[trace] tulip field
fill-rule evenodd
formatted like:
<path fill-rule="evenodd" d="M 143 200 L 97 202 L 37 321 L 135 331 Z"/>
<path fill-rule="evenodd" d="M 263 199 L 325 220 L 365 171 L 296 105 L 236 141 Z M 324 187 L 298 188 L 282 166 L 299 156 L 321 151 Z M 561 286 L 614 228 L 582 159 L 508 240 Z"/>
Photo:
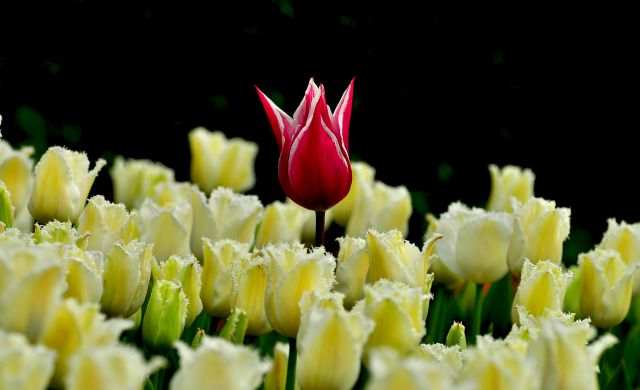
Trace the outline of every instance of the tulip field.
<path fill-rule="evenodd" d="M 640 223 L 627 223 L 612 216 L 596 245 L 570 259 L 564 250 L 571 231 L 571 204 L 560 204 L 535 191 L 535 174 L 529 168 L 489 165 L 485 181 L 492 183 L 485 204 L 470 205 L 454 198 L 446 210 L 418 216 L 427 222 L 418 242 L 407 241 L 410 218 L 417 212 L 408 187 L 385 184 L 376 174 L 376 167 L 349 157 L 350 119 L 359 114 L 353 98 L 359 82 L 351 79 L 337 102 L 327 101 L 325 87 L 310 80 L 295 111 L 287 113 L 257 86 L 255 98 L 266 115 L 259 131 L 273 132 L 275 143 L 264 145 L 199 126 L 188 133 L 189 150 L 175 151 L 190 159 L 190 181 L 177 181 L 174 170 L 162 162 L 116 156 L 111 164 L 80 151 L 52 144 L 38 157 L 31 146 L 17 147 L 0 138 L 0 390 L 19 389 L 146 389 L 263 389 L 267 390 L 320 389 L 631 389 L 640 387 Z M 277 172 L 283 198 L 267 204 L 255 193 L 257 153 L 268 148 L 279 149 Z M 114 193 L 98 193 L 92 188 L 97 175 L 110 177 Z"/>

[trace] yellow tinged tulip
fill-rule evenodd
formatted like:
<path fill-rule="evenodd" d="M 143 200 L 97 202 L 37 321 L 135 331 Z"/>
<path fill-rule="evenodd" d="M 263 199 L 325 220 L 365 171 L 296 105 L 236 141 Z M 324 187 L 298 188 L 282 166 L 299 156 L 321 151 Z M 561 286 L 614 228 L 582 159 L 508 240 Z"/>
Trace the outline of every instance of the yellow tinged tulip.
<path fill-rule="evenodd" d="M 36 244 L 49 243 L 57 243 L 69 245 L 77 245 L 82 248 L 85 246 L 85 237 L 80 235 L 70 222 L 62 222 L 55 220 L 49 222 L 43 226 L 36 224 L 33 239 Z"/>
<path fill-rule="evenodd" d="M 340 247 L 337 259 L 336 282 L 335 290 L 345 295 L 344 296 L 345 307 L 350 308 L 354 306 L 363 296 L 363 291 L 366 280 L 369 267 L 369 253 L 367 249 L 367 240 L 360 238 L 346 237 L 337 238 Z"/>
<path fill-rule="evenodd" d="M 5 182 L 0 181 L 0 224 L 6 227 L 12 227 L 14 222 L 15 209 L 11 202 L 11 197 L 10 192 L 4 183 Z"/>
<path fill-rule="evenodd" d="M 374 325 L 372 321 L 368 319 L 361 312 L 345 312 L 342 301 L 342 295 L 336 294 L 311 297 L 312 303 L 303 313 L 297 337 L 298 353 L 297 373 L 296 378 L 298 383 L 302 389 L 351 389 L 357 380 L 360 370 L 360 363 L 363 351 L 363 346 Z"/>
<path fill-rule="evenodd" d="M 152 195 L 157 183 L 174 182 L 174 171 L 159 163 L 146 160 L 125 159 L 119 156 L 115 160 L 112 168 L 110 172 L 113 184 L 115 202 L 125 204 L 128 209 L 135 209 L 140 207 L 146 198 Z"/>
<path fill-rule="evenodd" d="M 287 243 L 295 242 L 301 240 L 306 215 L 303 209 L 293 203 L 289 204 L 277 201 L 266 206 L 262 222 L 258 227 L 255 244 L 256 248 L 262 248 L 268 244 Z"/>
<path fill-rule="evenodd" d="M 103 277 L 103 293 L 100 303 L 102 310 L 111 316 L 129 317 L 135 313 L 142 305 L 146 296 L 151 274 L 153 245 L 134 240 L 126 244 L 116 243 L 105 258 Z"/>
<path fill-rule="evenodd" d="M 625 264 L 618 253 L 612 250 L 596 249 L 585 254 L 580 255 L 578 261 L 581 270 L 580 311 L 582 315 L 589 316 L 595 325 L 602 328 L 610 328 L 622 322 L 629 310 L 633 289 L 633 277 L 639 267 L 640 263 L 634 263 L 630 265 Z"/>
<path fill-rule="evenodd" d="M 80 351 L 70 360 L 68 372 L 65 378 L 65 388 L 69 390 L 109 390 L 113 389 L 136 390 L 143 388 L 144 383 L 151 373 L 164 366 L 166 362 L 163 358 L 156 356 L 147 362 L 137 349 L 123 345 L 110 345 L 94 348 L 90 348 Z"/>
<path fill-rule="evenodd" d="M 46 389 L 51 377 L 53 373 L 55 357 L 55 352 L 41 345 L 30 345 L 25 336 L 17 333 L 13 334 L 0 329 L 0 389 L 4 389 L 37 390 Z"/>
<path fill-rule="evenodd" d="M 64 298 L 75 298 L 79 303 L 88 302 L 99 303 L 103 292 L 102 274 L 103 276 L 103 264 L 104 260 L 101 252 L 93 251 L 86 251 L 71 245 L 65 245 L 63 249 L 62 255 L 64 259 L 64 265 L 67 272 L 66 277 L 67 288 L 64 294 Z"/>
<path fill-rule="evenodd" d="M 519 324 L 519 319 L 518 312 L 516 308 L 519 305 L 525 308 L 529 313 L 535 317 L 543 316 L 545 310 L 558 311 L 562 311 L 566 290 L 574 276 L 569 272 L 563 272 L 562 267 L 548 260 L 540 261 L 536 264 L 531 263 L 527 258 L 523 265 L 520 283 L 513 302 L 512 317 L 514 323 Z"/>
<path fill-rule="evenodd" d="M 533 191 L 535 176 L 531 170 L 509 165 L 500 169 L 495 165 L 490 165 L 489 169 L 491 176 L 491 191 L 487 207 L 491 211 L 501 211 L 512 212 L 512 207 L 511 198 L 514 198 L 521 202 L 526 202 L 529 198 L 533 196 Z"/>
<path fill-rule="evenodd" d="M 308 252 L 300 243 L 289 244 L 281 243 L 263 248 L 262 252 L 268 264 L 268 275 L 265 306 L 268 320 L 275 331 L 287 337 L 296 337 L 300 324 L 301 312 L 299 303 L 304 294 L 315 292 L 319 294 L 329 293 L 334 283 L 334 271 L 336 264 L 336 259 L 322 248 L 316 248 Z"/>
<path fill-rule="evenodd" d="M 231 240 L 225 239 L 213 242 L 206 238 L 202 240 L 204 247 L 203 265 L 202 274 L 202 287 L 200 295 L 205 311 L 212 316 L 219 318 L 226 318 L 231 312 L 232 295 L 233 285 L 232 281 L 233 267 L 234 262 L 239 260 L 243 257 L 248 256 L 248 245 Z"/>
<path fill-rule="evenodd" d="M 133 220 L 123 204 L 109 202 L 100 194 L 89 199 L 85 208 L 79 217 L 78 230 L 79 234 L 88 234 L 86 241 L 86 249 L 102 251 L 105 255 L 117 241 L 122 240 L 127 243 L 131 235 L 130 232 Z"/>
<path fill-rule="evenodd" d="M 434 344 L 420 344 L 414 354 L 421 357 L 423 359 L 434 362 L 442 363 L 442 368 L 450 371 L 451 375 L 455 377 L 459 374 L 463 366 L 463 358 L 466 350 L 459 344 L 451 346 L 446 346 L 442 344 L 436 343 Z"/>
<path fill-rule="evenodd" d="M 537 198 L 530 198 L 525 204 L 514 201 L 513 212 L 515 219 L 513 235 L 508 253 L 508 262 L 511 273 L 519 277 L 525 257 L 533 263 L 543 260 L 549 260 L 557 264 L 561 263 L 562 257 L 563 242 L 568 238 L 570 227 L 570 208 L 556 208 L 555 202 Z"/>
<path fill-rule="evenodd" d="M 629 265 L 636 263 L 640 263 L 640 223 L 629 224 L 623 221 L 619 223 L 614 219 L 608 219 L 608 228 L 597 248 L 606 249 L 611 249 L 617 251 L 624 262 Z M 640 272 L 634 278 L 634 285 L 633 292 L 634 296 L 640 293 Z"/>
<path fill-rule="evenodd" d="M 416 348 L 422 338 L 426 333 L 425 323 L 428 309 L 428 301 L 432 298 L 431 294 L 426 294 L 423 288 L 414 288 L 402 283 L 389 281 L 385 279 L 381 279 L 374 284 L 365 286 L 364 300 L 359 302 L 354 309 L 362 312 L 375 323 L 375 328 L 368 338 L 366 346 L 369 351 L 379 347 L 391 347 L 400 353 L 405 354 Z"/>
<path fill-rule="evenodd" d="M 364 196 L 354 205 L 354 209 L 346 228 L 346 234 L 355 237 L 364 237 L 369 229 L 375 229 L 379 231 L 386 231 L 396 229 L 401 231 L 404 237 L 408 234 L 408 222 L 412 212 L 412 207 L 410 193 L 405 186 L 394 187 L 388 186 L 381 182 L 376 182 L 369 190 L 364 192 Z"/>
<path fill-rule="evenodd" d="M 190 247 L 190 236 L 192 228 L 193 218 L 193 213 L 190 204 L 183 202 L 170 203 L 162 207 L 148 198 L 142 205 L 140 211 L 140 236 L 143 241 L 154 244 L 154 255 L 159 261 L 163 261 L 167 259 L 172 255 L 187 256 L 191 254 Z"/>
<path fill-rule="evenodd" d="M 272 365 L 270 369 L 264 377 L 264 390 L 285 390 L 289 350 L 289 345 L 281 342 L 277 342 L 274 347 L 273 352 L 274 353 Z M 297 382 L 295 388 L 299 389 Z"/>
<path fill-rule="evenodd" d="M 351 162 L 352 174 L 352 182 L 350 190 L 346 197 L 340 201 L 337 205 L 332 208 L 336 223 L 342 226 L 347 226 L 356 205 L 364 199 L 366 190 L 370 192 L 374 182 L 375 172 L 374 168 L 363 162 Z"/>
<path fill-rule="evenodd" d="M 133 325 L 130 321 L 122 319 L 114 319 L 106 320 L 104 314 L 100 313 L 98 304 L 89 303 L 80 304 L 72 299 L 66 299 L 57 309 L 51 320 L 47 325 L 40 340 L 40 343 L 56 351 L 57 355 L 54 374 L 52 380 L 52 385 L 58 387 L 62 385 L 68 370 L 69 361 L 73 355 L 84 349 L 115 344 L 123 331 L 129 328 Z"/>
<path fill-rule="evenodd" d="M 24 147 L 19 150 L 15 150 L 6 142 L 0 139 L 0 182 L 4 183 L 10 195 L 11 204 L 14 206 L 16 215 L 18 215 L 24 210 L 31 192 L 33 184 L 33 160 L 30 158 L 34 151 L 33 147 Z"/>
<path fill-rule="evenodd" d="M 218 131 L 211 132 L 201 126 L 192 130 L 189 134 L 189 141 L 191 153 L 191 180 L 199 186 L 204 192 L 209 193 L 217 187 L 227 187 L 239 192 L 250 190 L 255 184 L 255 174 L 254 165 L 259 146 L 255 143 L 238 138 L 227 139 L 223 133 Z"/>
<path fill-rule="evenodd" d="M 142 325 L 142 336 L 146 344 L 158 349 L 166 349 L 171 347 L 180 337 L 185 327 L 187 316 L 188 301 L 181 284 L 166 280 L 156 280 L 153 284 L 144 315 Z"/>
<path fill-rule="evenodd" d="M 84 207 L 90 190 L 96 177 L 106 162 L 100 158 L 96 163 L 93 169 L 89 170 L 89 160 L 85 154 L 55 146 L 48 149 L 37 164 L 35 168 L 35 181 L 29 203 L 29 211 L 37 221 L 44 223 L 56 219 L 62 221 L 76 221 Z"/>
<path fill-rule="evenodd" d="M 271 363 L 260 358 L 258 352 L 247 346 L 234 344 L 223 339 L 204 336 L 199 346 L 193 349 L 181 342 L 175 343 L 180 359 L 180 368 L 172 378 L 168 388 L 172 390 L 211 389 L 237 390 L 254 389 L 261 385 L 263 375 L 270 370 Z"/>
<path fill-rule="evenodd" d="M 172 256 L 163 263 L 152 262 L 152 273 L 154 280 L 168 280 L 181 285 L 188 302 L 187 311 L 186 326 L 188 327 L 203 310 L 203 305 L 200 296 L 202 283 L 201 279 L 202 269 L 196 258 L 192 256 L 186 257 Z"/>
<path fill-rule="evenodd" d="M 232 281 L 231 306 L 245 311 L 248 323 L 247 334 L 256 336 L 270 332 L 272 328 L 267 318 L 265 308 L 265 303 L 267 279 L 267 264 L 264 257 L 255 255 L 253 256 L 243 256 L 235 260 L 232 266 Z"/>

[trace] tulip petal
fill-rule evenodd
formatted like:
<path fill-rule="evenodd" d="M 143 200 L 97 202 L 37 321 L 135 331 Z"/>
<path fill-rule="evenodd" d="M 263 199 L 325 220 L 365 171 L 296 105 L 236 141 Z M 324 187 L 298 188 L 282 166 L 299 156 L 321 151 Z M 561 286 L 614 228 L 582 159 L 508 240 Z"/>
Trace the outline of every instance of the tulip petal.
<path fill-rule="evenodd" d="M 352 108 L 353 94 L 353 86 L 355 79 L 354 77 L 343 94 L 333 114 L 333 127 L 339 134 L 338 138 L 342 141 L 345 152 L 348 152 L 349 127 Z"/>
<path fill-rule="evenodd" d="M 271 100 L 258 88 L 256 87 L 257 91 L 275 135 L 280 151 L 283 148 L 285 141 L 291 134 L 291 129 L 292 119 Z"/>

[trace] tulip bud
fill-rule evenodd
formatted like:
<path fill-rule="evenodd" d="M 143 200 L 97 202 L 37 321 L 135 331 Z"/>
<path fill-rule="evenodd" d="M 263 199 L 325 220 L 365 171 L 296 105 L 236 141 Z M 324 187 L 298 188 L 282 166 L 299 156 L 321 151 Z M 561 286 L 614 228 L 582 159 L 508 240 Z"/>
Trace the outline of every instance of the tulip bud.
<path fill-rule="evenodd" d="M 297 338 L 298 354 L 297 374 L 296 379 L 301 388 L 351 389 L 357 380 L 360 370 L 360 363 L 364 344 L 373 327 L 373 322 L 368 319 L 360 312 L 346 312 L 342 303 L 342 295 L 331 294 L 309 298 L 314 301 L 308 309 L 303 313 Z"/>
<path fill-rule="evenodd" d="M 223 339 L 205 336 L 197 348 L 193 349 L 181 342 L 175 343 L 180 357 L 180 368 L 172 378 L 169 387 L 174 390 L 180 390 L 204 388 L 238 390 L 243 389 L 255 389 L 261 384 L 263 375 L 270 369 L 272 363 L 260 359 L 259 353 L 247 346 L 233 344 Z"/>
<path fill-rule="evenodd" d="M 116 243 L 106 257 L 104 266 L 103 281 L 103 293 L 100 303 L 102 310 L 111 316 L 130 317 L 142 306 L 146 296 L 151 274 L 152 253 L 153 245 L 134 240 L 126 244 Z"/>
<path fill-rule="evenodd" d="M 193 215 L 191 207 L 188 203 L 181 202 L 173 203 L 161 206 L 148 199 L 142 205 L 140 211 L 140 236 L 143 241 L 154 244 L 154 255 L 160 261 L 164 261 L 172 255 L 187 256 L 191 254 L 190 249 L 190 237 L 193 220 Z"/>
<path fill-rule="evenodd" d="M 33 184 L 33 163 L 31 156 L 35 150 L 31 147 L 24 147 L 19 150 L 15 150 L 6 142 L 0 139 L 0 182 L 4 183 L 10 195 L 11 204 L 14 206 L 16 215 L 20 214 L 24 209 L 27 203 Z"/>
<path fill-rule="evenodd" d="M 100 194 L 89 199 L 87 205 L 79 217 L 78 228 L 79 233 L 83 234 L 88 233 L 86 241 L 87 245 L 86 249 L 102 251 L 105 255 L 118 240 L 126 240 L 130 234 L 128 234 L 132 227 L 132 220 L 129 213 L 123 204 L 109 202 Z"/>
<path fill-rule="evenodd" d="M 505 166 L 501 169 L 492 164 L 488 167 L 491 175 L 491 192 L 487 206 L 487 210 L 512 212 L 512 207 L 511 198 L 513 197 L 523 203 L 527 202 L 533 195 L 533 191 L 535 176 L 531 170 L 509 165 Z"/>
<path fill-rule="evenodd" d="M 151 196 L 156 185 L 160 183 L 174 182 L 174 171 L 161 164 L 146 160 L 124 159 L 118 155 L 115 160 L 112 168 L 110 172 L 113 183 L 115 203 L 124 203 L 128 209 L 139 208 L 147 197 Z"/>
<path fill-rule="evenodd" d="M 366 201 L 365 197 L 370 193 L 374 183 L 375 171 L 376 169 L 363 162 L 352 162 L 351 166 L 352 170 L 353 178 L 350 190 L 346 197 L 333 207 L 334 218 L 337 224 L 346 227 L 358 203 Z"/>
<path fill-rule="evenodd" d="M 245 191 L 252 188 L 255 183 L 254 163 L 258 150 L 258 144 L 238 138 L 227 139 L 221 131 L 211 132 L 201 126 L 189 132 L 189 141 L 191 153 L 191 180 L 199 186 L 204 192 L 209 193 L 216 187 L 227 187 L 239 192 Z"/>
<path fill-rule="evenodd" d="M 366 386 L 366 390 L 407 389 L 425 390 L 432 389 L 449 389 L 453 388 L 454 377 L 444 364 L 437 362 L 424 359 L 418 356 L 403 356 L 397 351 L 387 348 L 378 348 L 371 352 L 371 356 L 369 362 L 370 378 Z"/>
<path fill-rule="evenodd" d="M 275 244 L 281 242 L 287 243 L 301 241 L 302 231 L 305 221 L 305 213 L 297 206 L 276 201 L 265 208 L 264 218 L 257 231 L 255 246 L 260 249 L 270 243 Z"/>
<path fill-rule="evenodd" d="M 375 328 L 369 336 L 366 346 L 369 351 L 379 347 L 390 347 L 396 349 L 399 353 L 404 354 L 415 348 L 426 333 L 425 323 L 427 315 L 426 302 L 432 298 L 431 294 L 426 294 L 422 288 L 414 288 L 399 282 L 392 282 L 381 278 L 373 285 L 365 285 L 365 298 L 353 309 L 357 311 L 363 311 L 367 317 L 375 322 Z"/>
<path fill-rule="evenodd" d="M 178 256 L 172 256 L 164 262 L 159 264 L 156 262 L 152 262 L 152 273 L 155 280 L 168 280 L 181 285 L 182 288 L 188 301 L 186 326 L 190 326 L 198 315 L 202 312 L 203 306 L 200 296 L 201 288 L 202 284 L 201 279 L 202 268 L 196 259 L 192 256 L 183 258 Z"/>
<path fill-rule="evenodd" d="M 281 185 L 286 195 L 301 206 L 314 211 L 324 211 L 332 207 L 345 197 L 350 189 L 352 177 L 348 148 L 349 125 L 353 95 L 353 80 L 344 93 L 334 112 L 327 106 L 324 87 L 318 87 L 311 78 L 303 100 L 292 118 L 287 115 L 258 89 L 258 93 L 274 133 L 280 150 L 279 167 L 279 177 Z"/>
<path fill-rule="evenodd" d="M 265 260 L 262 256 L 241 256 L 233 262 L 232 269 L 232 278 L 233 284 L 231 296 L 231 306 L 245 311 L 248 323 L 247 334 L 256 336 L 267 333 L 272 330 L 267 318 L 265 308 L 265 303 L 267 279 L 267 264 Z"/>
<path fill-rule="evenodd" d="M 379 231 L 386 231 L 396 229 L 401 231 L 404 237 L 408 234 L 408 225 L 409 219 L 412 213 L 412 207 L 410 194 L 406 187 L 402 186 L 398 187 L 391 187 L 381 182 L 376 182 L 369 191 L 365 190 L 365 194 L 360 201 L 355 204 L 354 209 L 346 229 L 346 234 L 350 236 L 355 236 L 364 237 L 369 229 L 375 229 Z"/>
<path fill-rule="evenodd" d="M 507 264 L 507 252 L 513 231 L 513 220 L 511 215 L 504 213 L 488 212 L 478 208 L 470 209 L 460 203 L 454 203 L 449 206 L 448 211 L 440 216 L 435 231 L 446 238 L 435 243 L 433 262 L 436 279 L 444 277 L 447 281 L 459 284 L 456 280 L 465 279 L 480 284 L 495 282 L 508 272 Z M 446 274 L 452 274 L 457 277 L 452 277 Z"/>
<path fill-rule="evenodd" d="M 46 388 L 53 373 L 55 357 L 55 353 L 49 349 L 39 345 L 30 345 L 28 341 L 24 335 L 17 333 L 14 334 L 6 332 L 0 328 L 0 389 L 10 389 L 37 390 Z"/>
<path fill-rule="evenodd" d="M 220 332 L 219 337 L 237 344 L 242 345 L 246 334 L 248 322 L 247 321 L 247 314 L 243 309 L 234 308 L 231 312 L 230 316 L 227 318 L 223 327 Z"/>
<path fill-rule="evenodd" d="M 279 333 L 288 337 L 295 337 L 299 329 L 301 313 L 299 304 L 300 300 L 305 293 L 315 292 L 319 294 L 327 293 L 331 290 L 334 280 L 335 259 L 322 248 L 316 248 L 308 253 L 301 244 L 277 244 L 267 246 L 262 250 L 269 267 L 267 285 L 265 306 L 268 320 L 273 328 Z"/>
<path fill-rule="evenodd" d="M 610 328 L 622 322 L 629 310 L 633 288 L 633 276 L 640 264 L 636 263 L 628 265 L 623 262 L 618 253 L 612 250 L 597 249 L 579 256 L 578 262 L 580 266 L 582 281 L 580 299 L 580 311 L 582 315 L 589 316 L 595 325 L 602 328 Z"/>
<path fill-rule="evenodd" d="M 392 230 L 385 233 L 379 233 L 374 230 L 369 230 L 368 235 L 369 267 L 367 278 L 367 283 L 373 283 L 381 279 L 402 282 L 410 286 L 424 289 L 428 281 L 427 274 L 431 252 L 436 241 L 442 238 L 442 235 L 435 234 L 425 243 L 424 250 L 420 251 L 416 246 L 409 242 L 404 240 L 401 232 L 397 230 Z"/>
<path fill-rule="evenodd" d="M 544 200 L 540 198 L 531 198 L 524 204 L 514 201 L 513 211 L 515 218 L 513 235 L 508 253 L 508 261 L 510 272 L 519 277 L 525 257 L 535 264 L 541 260 L 549 260 L 559 265 L 562 258 L 563 243 L 568 236 L 570 228 L 570 208 L 556 208 L 555 202 Z"/>
<path fill-rule="evenodd" d="M 165 349 L 171 347 L 180 337 L 184 329 L 187 316 L 188 301 L 181 285 L 167 280 L 158 280 L 154 282 L 148 301 L 148 305 L 144 314 L 142 325 L 142 335 L 145 343 L 157 349 Z"/>
<path fill-rule="evenodd" d="M 465 329 L 464 325 L 460 322 L 454 322 L 449 331 L 446 337 L 446 347 L 458 346 L 463 349 L 466 348 L 466 342 Z"/>
<path fill-rule="evenodd" d="M 289 345 L 285 343 L 277 342 L 274 347 L 273 352 L 273 363 L 269 371 L 264 378 L 264 390 L 285 390 L 289 352 Z M 299 389 L 299 386 L 295 386 L 296 389 Z"/>
<path fill-rule="evenodd" d="M 606 249 L 611 249 L 617 251 L 624 262 L 629 265 L 636 263 L 640 263 L 640 223 L 630 224 L 623 221 L 618 224 L 615 219 L 608 219 L 608 228 L 597 248 Z M 633 292 L 634 296 L 640 293 L 640 273 L 634 279 L 634 285 Z"/>
<path fill-rule="evenodd" d="M 68 371 L 69 360 L 78 352 L 84 349 L 115 344 L 123 331 L 129 328 L 133 325 L 130 321 L 122 319 L 114 319 L 106 320 L 104 315 L 100 313 L 98 304 L 88 303 L 80 304 L 71 298 L 59 305 L 52 319 L 47 325 L 40 340 L 42 344 L 56 351 L 57 355 L 52 385 L 56 387 L 61 386 Z"/>
<path fill-rule="evenodd" d="M 123 345 L 112 345 L 102 347 L 86 349 L 79 352 L 70 360 L 68 372 L 65 379 L 65 388 L 69 390 L 82 390 L 86 389 L 99 390 L 122 389 L 142 389 L 146 379 L 154 372 L 166 364 L 163 358 L 156 356 L 146 363 L 143 356 L 137 349 Z"/>
<path fill-rule="evenodd" d="M 568 286 L 572 279 L 573 275 L 568 272 L 563 272 L 562 268 L 549 260 L 540 261 L 536 264 L 532 263 L 526 258 L 522 270 L 521 279 L 513 302 L 512 317 L 514 323 L 519 324 L 518 312 L 516 308 L 519 305 L 523 306 L 529 313 L 535 317 L 542 316 L 546 310 L 557 311 L 561 311 L 563 307 L 564 297 Z"/>
<path fill-rule="evenodd" d="M 204 248 L 201 297 L 205 311 L 212 316 L 220 318 L 226 318 L 231 312 L 232 291 L 233 287 L 232 280 L 232 267 L 233 263 L 243 257 L 248 256 L 248 245 L 225 239 L 213 243 L 209 240 L 205 238 L 203 241 Z"/>
<path fill-rule="evenodd" d="M 347 237 L 337 238 L 340 247 L 337 259 L 338 264 L 336 271 L 336 290 L 344 295 L 344 301 L 347 308 L 353 307 L 363 296 L 363 290 L 366 280 L 369 267 L 369 253 L 367 249 L 367 241 L 361 238 Z"/>
<path fill-rule="evenodd" d="M 99 159 L 92 170 L 89 170 L 89 160 L 84 153 L 72 151 L 56 146 L 48 149 L 37 164 L 35 168 L 35 181 L 29 204 L 29 210 L 36 220 L 43 223 L 56 219 L 62 221 L 70 220 L 76 221 L 85 205 L 86 200 L 92 185 L 99 172 L 106 163 L 103 159 Z"/>
<path fill-rule="evenodd" d="M 11 202 L 11 195 L 4 182 L 0 181 L 0 224 L 9 227 L 13 226 L 14 220 L 15 209 Z"/>

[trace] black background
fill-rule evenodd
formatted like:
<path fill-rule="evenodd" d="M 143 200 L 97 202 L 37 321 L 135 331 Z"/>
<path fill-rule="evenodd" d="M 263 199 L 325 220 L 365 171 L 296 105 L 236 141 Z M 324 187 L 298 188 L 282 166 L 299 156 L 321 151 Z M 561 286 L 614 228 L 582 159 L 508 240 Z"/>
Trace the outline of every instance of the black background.
<path fill-rule="evenodd" d="M 350 138 L 351 155 L 377 167 L 377 178 L 391 185 L 406 184 L 411 191 L 424 193 L 417 209 L 440 214 L 455 199 L 479 207 L 487 200 L 490 184 L 487 164 L 515 164 L 532 168 L 537 176 L 535 194 L 572 208 L 572 238 L 583 244 L 599 240 L 609 216 L 639 222 L 638 151 L 638 67 L 632 60 L 638 54 L 637 21 L 630 9 L 544 6 L 526 7 L 485 6 L 444 8 L 429 3 L 313 1 L 278 0 L 258 2 L 175 3 L 74 1 L 1 3 L 0 10 L 0 108 L 3 137 L 13 143 L 34 143 L 41 153 L 45 145 L 60 144 L 87 151 L 91 159 L 119 155 L 157 160 L 175 169 L 179 180 L 188 180 L 189 153 L 186 132 L 199 125 L 259 142 L 256 192 L 265 203 L 283 197 L 276 178 L 277 147 L 253 87 L 257 85 L 290 113 L 295 109 L 311 76 L 326 87 L 330 106 L 334 106 L 352 77 L 357 77 Z M 111 193 L 107 170 L 101 172 L 93 191 Z M 419 215 L 412 223 L 412 240 L 418 240 L 422 232 Z"/>

